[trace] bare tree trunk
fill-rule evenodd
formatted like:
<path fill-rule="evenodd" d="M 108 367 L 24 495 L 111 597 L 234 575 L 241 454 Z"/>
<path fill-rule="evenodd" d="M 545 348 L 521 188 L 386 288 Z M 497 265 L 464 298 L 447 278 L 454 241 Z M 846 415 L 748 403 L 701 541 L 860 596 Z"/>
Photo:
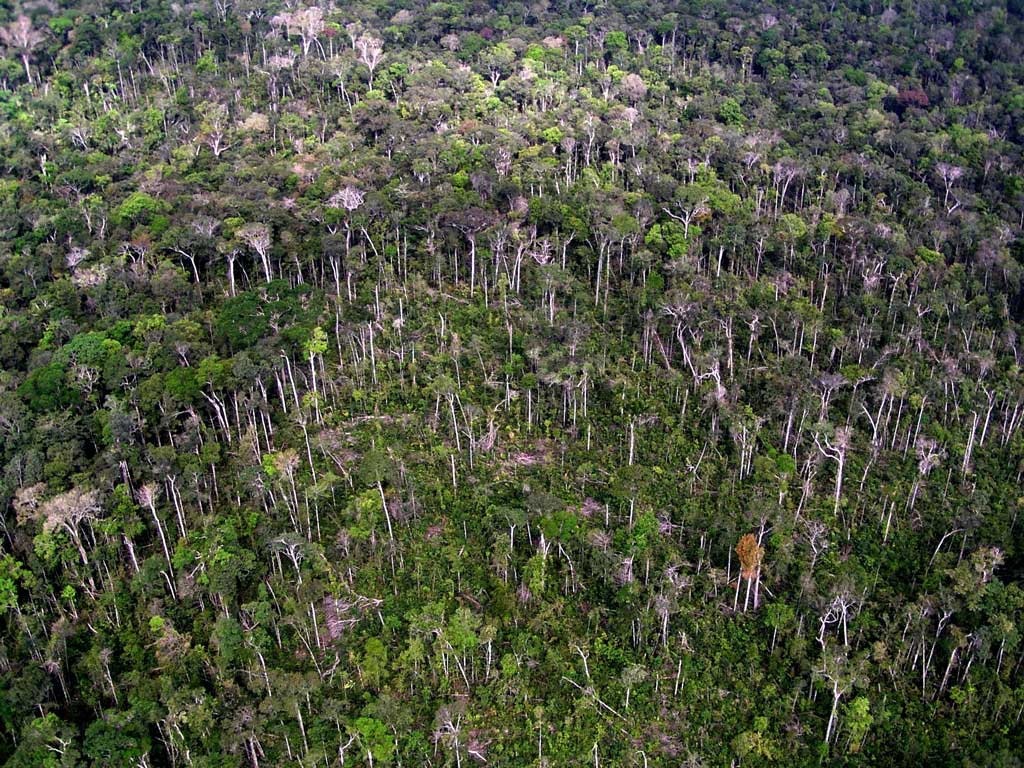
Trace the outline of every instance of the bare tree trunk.
<path fill-rule="evenodd" d="M 377 486 L 381 498 L 383 511 L 385 515 L 389 536 L 389 541 L 394 545 L 394 539 L 391 520 L 385 496 L 381 482 L 378 479 Z"/>

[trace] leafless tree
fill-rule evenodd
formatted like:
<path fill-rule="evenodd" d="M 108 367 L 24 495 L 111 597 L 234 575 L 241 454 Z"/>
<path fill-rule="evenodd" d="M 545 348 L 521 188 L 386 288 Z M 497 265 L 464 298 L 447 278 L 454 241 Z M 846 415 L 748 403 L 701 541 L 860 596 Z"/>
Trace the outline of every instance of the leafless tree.
<path fill-rule="evenodd" d="M 831 646 L 823 650 L 822 658 L 814 671 L 815 677 L 824 683 L 832 695 L 832 704 L 825 736 L 825 744 L 830 744 L 835 733 L 838 720 L 838 709 L 841 698 L 855 685 L 861 675 L 863 662 L 859 660 L 851 660 L 844 649 L 839 649 Z"/>
<path fill-rule="evenodd" d="M 368 34 L 362 34 L 355 42 L 355 46 L 359 57 L 359 61 L 366 66 L 369 72 L 369 89 L 373 90 L 373 84 L 374 72 L 384 58 L 383 43 L 380 39 Z"/>
<path fill-rule="evenodd" d="M 690 226 L 695 219 L 705 216 L 710 212 L 707 197 L 684 197 L 676 200 L 671 208 L 663 207 L 663 211 L 673 219 L 682 223 L 684 228 L 684 238 L 688 237 Z"/>
<path fill-rule="evenodd" d="M 630 73 L 623 78 L 620 85 L 623 94 L 633 102 L 636 103 L 642 100 L 646 96 L 648 89 L 646 84 L 640 76 L 634 73 Z"/>
<path fill-rule="evenodd" d="M 829 528 L 822 521 L 808 519 L 804 521 L 804 538 L 811 550 L 812 558 L 808 571 L 812 575 L 817 561 L 829 548 L 830 544 L 829 539 Z"/>
<path fill-rule="evenodd" d="M 801 175 L 803 171 L 794 161 L 788 160 L 779 160 L 772 168 L 773 185 L 775 189 L 775 200 L 774 205 L 775 211 L 775 216 L 778 217 L 784 203 L 789 187 L 796 178 Z"/>
<path fill-rule="evenodd" d="M 333 208 L 339 209 L 343 209 L 350 212 L 356 210 L 363 204 L 366 194 L 359 189 L 351 185 L 347 185 L 332 195 L 328 201 L 328 205 Z"/>
<path fill-rule="evenodd" d="M 101 496 L 98 490 L 75 487 L 44 502 L 39 509 L 43 522 L 43 531 L 50 531 L 59 528 L 67 532 L 78 551 L 84 565 L 88 568 L 90 563 L 87 553 L 83 544 L 82 526 L 96 517 L 101 508 Z"/>
<path fill-rule="evenodd" d="M 441 707 L 438 711 L 435 718 L 435 728 L 433 736 L 435 743 L 441 743 L 454 754 L 457 768 L 461 768 L 463 747 L 462 738 L 463 713 L 454 707 Z"/>
<path fill-rule="evenodd" d="M 139 488 L 136 494 L 136 498 L 139 504 L 149 510 L 157 530 L 164 554 L 168 569 L 167 581 L 172 595 L 176 600 L 174 584 L 175 577 L 168 543 L 163 523 L 160 518 L 156 508 L 156 502 L 159 492 L 159 487 L 151 483 Z"/>
<path fill-rule="evenodd" d="M 229 124 L 229 117 L 228 108 L 224 104 L 213 102 L 204 102 L 199 109 L 203 117 L 199 139 L 210 148 L 215 158 L 219 158 L 224 152 L 232 146 L 225 141 Z"/>
<path fill-rule="evenodd" d="M 844 648 L 849 646 L 848 622 L 857 615 L 862 602 L 852 586 L 848 584 L 841 584 L 833 590 L 832 595 L 819 618 L 819 632 L 817 640 L 824 650 L 826 642 L 826 634 L 830 626 L 835 625 L 841 628 Z"/>
<path fill-rule="evenodd" d="M 221 224 L 216 218 L 209 216 L 198 216 L 193 218 L 190 224 L 194 232 L 199 235 L 206 238 L 212 238 Z"/>
<path fill-rule="evenodd" d="M 237 233 L 239 239 L 255 251 L 261 260 L 265 276 L 266 282 L 270 282 L 273 278 L 273 272 L 269 256 L 269 251 L 272 244 L 272 238 L 269 226 L 262 223 L 250 223 L 242 226 Z"/>
<path fill-rule="evenodd" d="M 925 479 L 941 462 L 945 456 L 945 451 L 935 439 L 923 437 L 919 437 L 915 446 L 918 462 L 918 474 L 913 484 L 907 504 L 907 509 L 912 511 L 921 488 Z"/>
<path fill-rule="evenodd" d="M 90 251 L 85 248 L 75 246 L 70 248 L 66 256 L 66 263 L 69 269 L 73 270 L 90 256 Z"/>
<path fill-rule="evenodd" d="M 828 436 L 815 433 L 814 438 L 815 445 L 823 456 L 837 462 L 837 470 L 835 484 L 834 511 L 837 515 L 842 491 L 843 477 L 846 461 L 846 456 L 851 443 L 852 433 L 852 427 L 836 427 L 832 440 Z"/>
<path fill-rule="evenodd" d="M 964 168 L 944 162 L 936 163 L 936 172 L 941 179 L 944 185 L 944 197 L 943 204 L 948 214 L 952 214 L 962 203 L 953 192 L 953 185 L 964 175 Z M 950 201 L 951 197 L 953 201 L 951 205 Z"/>
<path fill-rule="evenodd" d="M 273 17 L 270 22 L 272 26 L 279 28 L 283 27 L 287 36 L 296 35 L 300 37 L 304 57 L 308 56 L 310 50 L 314 44 L 320 49 L 321 55 L 325 55 L 323 49 L 319 42 L 318 37 L 324 32 L 325 26 L 323 10 L 315 6 L 310 6 L 279 14 Z"/>
<path fill-rule="evenodd" d="M 19 16 L 13 21 L 0 28 L 0 40 L 7 47 L 18 51 L 23 64 L 28 82 L 32 84 L 32 75 L 30 67 L 30 54 L 45 39 L 45 35 L 40 31 L 34 28 L 30 18 L 24 14 Z"/>
<path fill-rule="evenodd" d="M 819 419 L 823 421 L 828 418 L 828 411 L 831 399 L 836 391 L 847 384 L 846 378 L 839 374 L 825 374 L 819 378 L 818 383 L 820 390 L 820 408 Z"/>
<path fill-rule="evenodd" d="M 283 536 L 271 542 L 272 551 L 276 554 L 283 555 L 290 561 L 293 566 L 297 580 L 296 588 L 303 584 L 300 566 L 305 557 L 307 543 L 295 537 Z"/>

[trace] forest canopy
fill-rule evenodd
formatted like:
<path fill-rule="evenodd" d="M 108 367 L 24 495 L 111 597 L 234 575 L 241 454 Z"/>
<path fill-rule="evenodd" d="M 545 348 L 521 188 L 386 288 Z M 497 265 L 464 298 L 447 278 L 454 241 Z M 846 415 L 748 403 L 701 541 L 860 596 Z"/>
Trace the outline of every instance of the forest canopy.
<path fill-rule="evenodd" d="M 270 766 L 500 766 L 1019 765 L 1024 751 L 1022 486 L 1024 401 L 1020 334 L 1024 316 L 1024 4 L 1019 0 L 796 2 L 617 0 L 591 2 L 150 0 L 0 1 L 0 761 L 14 768 L 264 768 Z"/>

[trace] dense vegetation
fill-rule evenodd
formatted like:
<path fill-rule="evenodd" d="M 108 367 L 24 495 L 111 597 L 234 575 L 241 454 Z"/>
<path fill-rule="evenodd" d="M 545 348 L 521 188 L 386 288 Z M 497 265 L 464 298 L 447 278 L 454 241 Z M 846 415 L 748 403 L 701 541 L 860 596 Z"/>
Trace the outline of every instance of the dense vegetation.
<path fill-rule="evenodd" d="M 1017 765 L 1024 750 L 1021 531 L 1024 401 L 1019 334 L 1024 313 L 1024 5 L 977 0 L 765 4 L 760 2 L 378 0 L 318 6 L 255 0 L 24 2 L 0 2 L 0 664 L 0 756 L 9 766 L 680 766 L 864 764 Z"/>

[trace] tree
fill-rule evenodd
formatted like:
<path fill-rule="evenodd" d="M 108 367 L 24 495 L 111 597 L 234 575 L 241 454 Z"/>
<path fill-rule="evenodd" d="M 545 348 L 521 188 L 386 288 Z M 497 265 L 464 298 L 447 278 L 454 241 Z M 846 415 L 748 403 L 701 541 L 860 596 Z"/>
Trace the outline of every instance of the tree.
<path fill-rule="evenodd" d="M 480 56 L 487 69 L 492 86 L 496 88 L 501 79 L 509 74 L 514 64 L 516 57 L 515 51 L 505 42 L 500 42 L 485 50 Z"/>
<path fill-rule="evenodd" d="M 736 552 L 740 560 L 740 574 L 737 580 L 736 594 L 733 609 L 736 610 L 740 585 L 743 579 L 747 579 L 747 587 L 744 606 L 746 612 L 749 603 L 751 584 L 756 581 L 759 589 L 761 565 L 765 550 L 759 545 L 756 537 L 752 534 L 745 534 L 740 540 L 736 547 Z M 755 589 L 754 602 L 754 609 L 758 607 L 758 589 Z"/>
<path fill-rule="evenodd" d="M 33 719 L 23 730 L 16 749 L 7 763 L 13 768 L 71 768 L 79 764 L 80 753 L 74 728 L 63 721 L 56 714 L 51 713 Z"/>
<path fill-rule="evenodd" d="M 824 456 L 835 461 L 837 465 L 834 498 L 834 513 L 838 515 L 843 483 L 843 477 L 846 461 L 846 456 L 851 443 L 852 433 L 852 428 L 843 426 L 835 429 L 831 439 L 826 435 L 815 432 L 814 441 L 819 452 Z"/>
<path fill-rule="evenodd" d="M 373 688 L 378 688 L 381 684 L 387 671 L 388 654 L 386 646 L 377 638 L 370 638 L 366 644 L 360 668 L 361 677 Z"/>
<path fill-rule="evenodd" d="M 353 727 L 353 734 L 366 754 L 369 766 L 380 765 L 388 765 L 391 761 L 396 749 L 394 738 L 389 732 L 385 724 L 379 720 L 371 717 L 361 717 L 355 720 Z"/>
<path fill-rule="evenodd" d="M 373 80 L 375 71 L 382 61 L 384 57 L 383 42 L 378 38 L 372 35 L 364 34 L 355 41 L 355 46 L 359 57 L 359 61 L 367 67 L 369 74 L 369 89 L 373 91 Z"/>
<path fill-rule="evenodd" d="M 215 158 L 219 158 L 228 149 L 233 145 L 226 143 L 226 136 L 229 125 L 228 115 L 228 109 L 224 104 L 213 102 L 204 102 L 198 107 L 202 117 L 202 121 L 200 125 L 200 138 L 210 149 L 213 153 Z"/>
<path fill-rule="evenodd" d="M 270 227 L 262 223 L 248 223 L 239 228 L 236 234 L 239 239 L 258 254 L 263 268 L 265 280 L 269 283 L 273 278 L 273 271 L 269 255 L 269 251 L 272 244 L 272 237 Z"/>
<path fill-rule="evenodd" d="M 947 214 L 951 214 L 961 205 L 961 201 L 953 193 L 954 184 L 964 175 L 964 168 L 945 162 L 940 162 L 936 164 L 936 173 L 942 181 L 944 186 L 944 191 L 943 206 L 946 208 Z M 951 197 L 954 200 L 950 202 Z"/>
<path fill-rule="evenodd" d="M 158 534 L 167 565 L 168 572 L 164 575 L 172 597 L 176 597 L 174 584 L 175 576 L 168 542 L 163 523 L 156 509 L 156 502 L 159 491 L 158 485 L 146 484 L 139 488 L 136 494 L 138 503 L 149 510 Z"/>
<path fill-rule="evenodd" d="M 866 737 L 874 721 L 870 711 L 870 700 L 864 696 L 858 696 L 846 705 L 846 729 L 848 736 L 848 748 L 851 753 L 856 753 L 861 751 Z"/>
<path fill-rule="evenodd" d="M 0 40 L 7 47 L 18 51 L 24 67 L 26 78 L 30 85 L 33 81 L 30 65 L 30 58 L 33 50 L 45 40 L 45 34 L 33 27 L 31 19 L 23 13 L 7 24 L 0 28 Z"/>
<path fill-rule="evenodd" d="M 451 218 L 451 225 L 463 233 L 470 245 L 470 296 L 474 295 L 475 291 L 477 270 L 476 256 L 477 252 L 477 236 L 491 224 L 491 216 L 485 211 L 478 208 L 472 208 Z"/>
<path fill-rule="evenodd" d="M 320 49 L 321 55 L 325 55 L 318 39 L 325 31 L 326 27 L 323 10 L 315 6 L 301 8 L 274 16 L 271 20 L 272 25 L 285 28 L 287 35 L 300 35 L 303 57 L 307 57 L 314 44 Z"/>
<path fill-rule="evenodd" d="M 719 106 L 717 116 L 720 121 L 731 127 L 736 128 L 740 127 L 745 123 L 746 119 L 739 104 L 735 99 L 730 97 L 723 100 Z"/>
<path fill-rule="evenodd" d="M 98 491 L 75 488 L 47 500 L 41 505 L 39 513 L 43 519 L 43 531 L 48 532 L 58 527 L 67 532 L 76 547 L 86 569 L 90 569 L 90 561 L 83 542 L 83 526 L 96 519 L 97 514 L 101 509 L 101 497 Z M 92 581 L 91 575 L 87 578 Z"/>
<path fill-rule="evenodd" d="M 830 645 L 824 649 L 814 672 L 821 685 L 827 688 L 832 697 L 830 713 L 824 737 L 825 744 L 830 745 L 836 731 L 840 699 L 858 683 L 863 672 L 864 661 L 862 657 L 849 658 L 846 651 Z"/>
<path fill-rule="evenodd" d="M 698 185 L 689 184 L 678 187 L 670 208 L 665 206 L 662 210 L 673 219 L 682 223 L 684 228 L 683 235 L 684 239 L 688 239 L 691 223 L 697 221 L 710 214 L 711 209 L 708 204 L 709 198 L 707 191 Z"/>
<path fill-rule="evenodd" d="M 623 93 L 629 100 L 635 104 L 643 100 L 647 96 L 648 88 L 642 77 L 634 73 L 631 73 L 624 76 L 620 84 L 620 87 Z"/>
<path fill-rule="evenodd" d="M 333 208 L 343 209 L 349 212 L 356 210 L 363 204 L 365 197 L 364 193 L 357 188 L 351 185 L 347 185 L 331 196 L 328 205 Z"/>
<path fill-rule="evenodd" d="M 635 686 L 643 683 L 648 678 L 648 672 L 646 668 L 640 665 L 633 664 L 626 667 L 622 674 L 622 684 L 625 689 L 624 708 L 628 712 L 630 705 L 630 698 L 632 690 Z"/>

